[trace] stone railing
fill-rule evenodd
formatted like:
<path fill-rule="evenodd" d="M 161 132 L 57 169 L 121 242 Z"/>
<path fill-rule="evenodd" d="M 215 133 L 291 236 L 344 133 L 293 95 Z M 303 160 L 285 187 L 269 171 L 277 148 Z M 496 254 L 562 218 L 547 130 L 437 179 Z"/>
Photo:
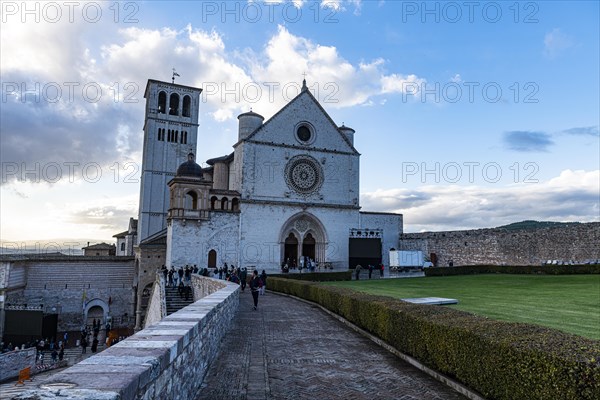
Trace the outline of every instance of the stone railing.
<path fill-rule="evenodd" d="M 146 329 L 142 330 L 104 351 L 52 376 L 42 383 L 39 388 L 26 391 L 13 397 L 12 400 L 66 398 L 73 400 L 99 400 L 168 399 L 194 399 L 206 374 L 208 367 L 217 355 L 221 339 L 228 330 L 239 306 L 239 285 L 210 278 L 198 277 L 197 279 L 213 281 L 220 289 L 171 315 Z M 213 286 L 208 282 L 199 286 Z"/>
<path fill-rule="evenodd" d="M 0 354 L 0 382 L 12 378 L 19 377 L 19 370 L 29 367 L 32 369 L 32 374 L 35 367 L 36 361 L 36 349 L 33 347 L 20 350 L 16 350 Z"/>
<path fill-rule="evenodd" d="M 226 286 L 226 281 L 215 279 L 208 279 L 197 274 L 192 274 L 191 279 L 191 285 L 193 289 L 194 302 L 217 291 Z"/>
<path fill-rule="evenodd" d="M 157 270 L 155 282 L 152 289 L 152 293 L 149 300 L 145 318 L 144 321 L 144 329 L 160 321 L 167 315 L 166 308 L 166 302 L 165 283 L 163 273 Z"/>

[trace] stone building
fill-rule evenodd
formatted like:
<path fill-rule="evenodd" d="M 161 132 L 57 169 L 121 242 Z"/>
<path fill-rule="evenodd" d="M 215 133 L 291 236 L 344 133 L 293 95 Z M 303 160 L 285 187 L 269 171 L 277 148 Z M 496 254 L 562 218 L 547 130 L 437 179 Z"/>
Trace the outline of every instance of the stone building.
<path fill-rule="evenodd" d="M 137 243 L 137 227 L 138 219 L 130 218 L 128 230 L 117 234 L 112 236 L 117 239 L 116 248 L 116 256 L 134 256 L 134 247 Z"/>
<path fill-rule="evenodd" d="M 100 243 L 92 245 L 91 246 L 88 241 L 88 246 L 82 248 L 84 256 L 112 256 L 116 255 L 116 247 L 114 244 Z"/>
<path fill-rule="evenodd" d="M 388 249 L 397 247 L 402 228 L 402 214 L 362 212 L 359 201 L 359 167 L 360 155 L 354 145 L 355 130 L 337 125 L 310 92 L 304 82 L 300 93 L 267 121 L 253 110 L 239 115 L 238 137 L 231 154 L 207 160 L 208 168 L 201 168 L 194 158 L 203 151 L 196 146 L 209 138 L 209 133 L 202 133 L 198 139 L 198 111 L 201 89 L 149 79 L 145 92 L 146 108 L 139 216 L 138 243 L 136 254 L 138 305 L 142 305 L 154 281 L 156 270 L 162 266 L 182 266 L 217 267 L 225 264 L 280 272 L 284 263 L 298 266 L 310 260 L 334 270 L 344 270 L 359 263 L 388 264 Z M 143 310 L 138 308 L 138 327 Z"/>
<path fill-rule="evenodd" d="M 125 329 L 133 327 L 136 297 L 133 289 L 134 275 L 134 257 L 100 256 L 69 256 L 61 254 L 0 255 L 0 335 L 6 342 L 23 343 L 33 339 L 57 337 L 57 333 L 78 331 L 85 325 L 91 325 L 94 318 L 103 325 L 110 320 L 113 327 Z"/>

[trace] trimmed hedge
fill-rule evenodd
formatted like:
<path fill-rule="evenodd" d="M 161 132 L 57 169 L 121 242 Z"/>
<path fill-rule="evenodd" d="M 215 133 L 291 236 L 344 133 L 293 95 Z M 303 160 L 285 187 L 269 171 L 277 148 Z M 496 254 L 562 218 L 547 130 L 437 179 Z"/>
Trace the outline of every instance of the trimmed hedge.
<path fill-rule="evenodd" d="M 401 352 L 411 356 L 433 369 L 454 378 L 489 399 L 513 400 L 517 399 L 530 400 L 535 399 L 596 400 L 600 398 L 600 342 L 551 329 L 527 324 L 497 321 L 445 307 L 412 304 L 387 297 L 370 295 L 343 288 L 325 286 L 317 283 L 277 278 L 269 279 L 269 289 L 299 297 L 319 304 L 385 341 Z"/>
<path fill-rule="evenodd" d="M 600 264 L 590 264 L 588 265 L 554 265 L 532 266 L 501 266 L 493 265 L 489 266 L 485 265 L 448 267 L 432 267 L 424 269 L 426 276 L 445 276 L 458 275 L 481 274 L 499 273 L 508 274 L 542 274 L 555 275 L 578 274 L 600 274 Z"/>
<path fill-rule="evenodd" d="M 297 280 L 317 282 L 338 281 L 347 281 L 351 280 L 352 276 L 352 271 L 348 270 L 347 271 L 331 272 L 324 272 L 302 273 L 296 273 L 274 274 L 268 276 L 270 277 L 274 277 Z"/>

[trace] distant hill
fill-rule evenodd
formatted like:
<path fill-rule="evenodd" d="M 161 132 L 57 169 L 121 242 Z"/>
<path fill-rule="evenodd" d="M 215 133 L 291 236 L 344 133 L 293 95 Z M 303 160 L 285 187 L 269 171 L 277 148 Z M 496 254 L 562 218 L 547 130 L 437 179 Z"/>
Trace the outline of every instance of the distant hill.
<path fill-rule="evenodd" d="M 550 227 L 563 226 L 575 224 L 579 224 L 579 222 L 560 222 L 544 221 L 526 220 L 520 222 L 512 223 L 507 225 L 496 227 L 499 229 L 513 230 L 532 229 L 545 228 Z"/>

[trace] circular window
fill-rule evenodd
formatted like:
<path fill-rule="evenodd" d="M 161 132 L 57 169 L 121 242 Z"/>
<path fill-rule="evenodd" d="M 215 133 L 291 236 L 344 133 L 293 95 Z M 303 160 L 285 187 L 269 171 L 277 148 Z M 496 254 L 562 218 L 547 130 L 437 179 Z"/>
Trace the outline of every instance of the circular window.
<path fill-rule="evenodd" d="M 285 179 L 288 186 L 297 193 L 307 195 L 316 192 L 321 187 L 323 180 L 323 173 L 321 167 L 316 160 L 308 156 L 296 156 L 289 161 L 285 169 Z"/>
<path fill-rule="evenodd" d="M 308 142 L 311 138 L 311 134 L 310 130 L 307 126 L 303 125 L 299 127 L 297 131 L 297 135 L 300 140 L 304 142 Z"/>
<path fill-rule="evenodd" d="M 298 142 L 303 145 L 309 145 L 313 143 L 315 139 L 315 132 L 313 127 L 309 123 L 305 122 L 301 122 L 295 126 L 295 136 Z"/>

